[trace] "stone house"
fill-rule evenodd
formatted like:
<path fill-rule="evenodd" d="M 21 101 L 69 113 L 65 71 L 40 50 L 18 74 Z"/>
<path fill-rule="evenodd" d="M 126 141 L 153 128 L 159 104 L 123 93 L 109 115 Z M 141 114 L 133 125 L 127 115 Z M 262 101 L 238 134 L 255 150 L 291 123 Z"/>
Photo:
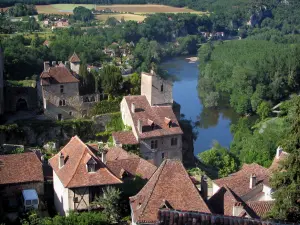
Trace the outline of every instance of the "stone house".
<path fill-rule="evenodd" d="M 76 118 L 81 118 L 87 116 L 90 110 L 96 102 L 100 101 L 100 95 L 96 93 L 88 95 L 80 95 L 79 90 L 79 81 L 77 73 L 79 72 L 80 60 L 75 52 L 69 61 L 71 69 L 71 71 L 66 67 L 67 61 L 64 65 L 62 62 L 53 62 L 51 67 L 49 62 L 44 62 L 44 70 L 40 76 L 40 80 L 38 83 L 38 87 L 39 97 L 42 102 L 43 107 L 45 115 L 51 118 L 59 120 L 69 119 Z"/>
<path fill-rule="evenodd" d="M 0 212 L 1 208 L 5 209 L 8 207 L 15 207 L 20 205 L 19 200 L 18 200 L 21 195 L 22 190 L 27 189 L 35 189 L 40 197 L 44 195 L 44 179 L 43 172 L 42 163 L 40 159 L 37 154 L 32 152 L 15 154 L 4 155 L 0 155 Z"/>
<path fill-rule="evenodd" d="M 164 159 L 178 159 L 182 160 L 182 134 L 183 134 L 172 108 L 173 103 L 172 92 L 172 82 L 164 80 L 153 72 L 151 73 L 141 73 L 141 95 L 135 96 L 125 96 L 121 102 L 121 111 L 123 123 L 128 126 L 132 127 L 132 131 L 116 132 L 112 134 L 115 145 L 121 146 L 128 144 L 135 144 L 139 145 L 140 151 L 142 157 L 153 162 L 158 167 Z"/>
<path fill-rule="evenodd" d="M 193 183 L 183 165 L 179 160 L 172 160 L 166 159 L 155 172 L 150 179 L 137 195 L 130 197 L 131 216 L 133 225 L 140 224 L 157 224 L 158 220 L 157 214 L 159 209 L 191 211 L 196 211 L 206 213 L 211 213 L 211 211 L 196 187 Z"/>
<path fill-rule="evenodd" d="M 87 145 L 80 140 L 79 137 L 75 136 L 69 142 L 62 150 L 49 160 L 51 166 L 53 170 L 54 201 L 57 212 L 61 215 L 68 215 L 70 210 L 75 211 L 89 210 L 91 208 L 91 204 L 97 196 L 101 195 L 104 187 L 121 184 L 122 180 L 117 177 L 109 170 L 105 164 L 106 162 L 104 153 L 101 154 L 95 150 L 92 146 Z"/>
<path fill-rule="evenodd" d="M 227 177 L 221 178 L 213 181 L 213 196 L 208 201 L 208 202 L 215 213 L 222 214 L 228 216 L 235 216 L 253 218 L 263 218 L 271 209 L 275 200 L 272 195 L 273 191 L 269 182 L 272 172 L 278 168 L 278 162 L 283 159 L 288 155 L 279 146 L 276 155 L 270 168 L 266 168 L 254 163 L 250 164 L 244 164 L 242 168 L 238 172 L 234 173 Z"/>

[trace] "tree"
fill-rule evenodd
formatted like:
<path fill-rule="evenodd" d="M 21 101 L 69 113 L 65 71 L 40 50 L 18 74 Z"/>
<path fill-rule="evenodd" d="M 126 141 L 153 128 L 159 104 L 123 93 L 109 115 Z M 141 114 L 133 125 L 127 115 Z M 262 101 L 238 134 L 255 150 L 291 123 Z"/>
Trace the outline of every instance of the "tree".
<path fill-rule="evenodd" d="M 75 20 L 79 20 L 85 22 L 89 21 L 94 19 L 94 15 L 91 10 L 88 9 L 82 6 L 80 6 L 75 8 L 74 7 L 73 13 L 73 17 Z"/>
<path fill-rule="evenodd" d="M 110 65 L 107 65 L 106 67 L 105 65 L 100 74 L 102 87 L 105 93 L 112 94 L 110 95 L 116 96 L 120 90 L 123 80 L 120 70 L 118 67 Z"/>
<path fill-rule="evenodd" d="M 257 109 L 257 112 L 261 119 L 263 120 L 269 116 L 271 112 L 271 104 L 268 102 L 264 101 L 260 103 Z"/>
<path fill-rule="evenodd" d="M 105 215 L 112 221 L 110 222 L 118 222 L 120 218 L 120 210 L 119 206 L 120 196 L 121 193 L 120 190 L 114 187 L 109 186 L 104 189 L 103 190 L 103 195 L 96 198 L 96 200 L 91 204 L 95 206 L 100 206 L 104 208 L 103 213 Z"/>
<path fill-rule="evenodd" d="M 136 95 L 140 94 L 141 78 L 141 77 L 138 73 L 134 73 L 130 76 L 130 80 L 131 86 L 130 92 L 132 95 Z"/>

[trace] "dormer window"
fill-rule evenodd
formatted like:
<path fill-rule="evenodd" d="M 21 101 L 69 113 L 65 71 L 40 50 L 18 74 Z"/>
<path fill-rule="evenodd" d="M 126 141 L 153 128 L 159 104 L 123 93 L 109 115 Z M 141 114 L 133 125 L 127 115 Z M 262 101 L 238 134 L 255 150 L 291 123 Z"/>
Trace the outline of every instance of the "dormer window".
<path fill-rule="evenodd" d="M 87 162 L 87 171 L 90 173 L 95 172 L 96 168 L 96 166 L 97 162 L 92 158 Z"/>
<path fill-rule="evenodd" d="M 60 85 L 60 93 L 64 93 L 64 85 Z"/>

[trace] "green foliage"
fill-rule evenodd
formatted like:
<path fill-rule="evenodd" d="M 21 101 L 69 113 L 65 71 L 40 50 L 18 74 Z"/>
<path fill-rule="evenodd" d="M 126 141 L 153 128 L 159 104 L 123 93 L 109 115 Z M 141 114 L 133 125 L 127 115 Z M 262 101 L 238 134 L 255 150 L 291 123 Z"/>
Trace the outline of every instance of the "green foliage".
<path fill-rule="evenodd" d="M 132 95 L 136 95 L 140 94 L 141 78 L 141 76 L 137 73 L 133 73 L 130 77 L 130 81 L 131 85 L 130 94 Z"/>
<path fill-rule="evenodd" d="M 19 81 L 11 80 L 10 80 L 5 81 L 9 84 L 8 85 L 16 87 L 36 87 L 36 81 L 34 80 L 17 80 Z"/>
<path fill-rule="evenodd" d="M 0 125 L 0 132 L 8 132 L 6 133 L 11 132 L 18 130 L 19 128 L 18 124 L 9 124 L 5 125 Z"/>
<path fill-rule="evenodd" d="M 234 172 L 237 171 L 239 164 L 238 160 L 234 157 L 234 156 L 228 149 L 221 147 L 219 143 L 215 143 L 212 149 L 203 152 L 199 154 L 198 155 L 199 158 L 204 164 L 213 166 L 217 168 L 219 177 L 225 177 Z"/>
<path fill-rule="evenodd" d="M 114 187 L 109 186 L 104 189 L 103 190 L 103 195 L 96 198 L 96 200 L 91 204 L 94 206 L 99 206 L 104 208 L 102 212 L 111 222 L 118 222 L 120 218 L 120 210 L 119 206 L 120 196 L 121 193 L 120 190 Z"/>
<path fill-rule="evenodd" d="M 90 94 L 95 93 L 96 87 L 95 78 L 93 74 L 89 72 L 88 72 L 87 68 L 87 64 L 83 62 L 84 63 L 81 63 L 79 71 L 80 87 L 80 93 L 84 95 L 85 94 Z"/>
<path fill-rule="evenodd" d="M 124 130 L 125 126 L 124 127 L 123 121 L 121 115 L 121 113 L 119 112 L 115 113 L 110 114 L 111 117 L 109 122 L 106 125 L 106 131 L 119 131 Z"/>
<path fill-rule="evenodd" d="M 264 101 L 260 103 L 257 109 L 257 113 L 263 121 L 266 118 L 270 116 L 271 110 L 271 104 L 268 102 Z"/>
<path fill-rule="evenodd" d="M 123 80 L 120 69 L 117 67 L 109 65 L 107 65 L 102 69 L 100 74 L 102 87 L 105 93 L 112 94 L 110 95 L 116 96 L 120 91 Z"/>
<path fill-rule="evenodd" d="M 84 7 L 83 6 L 79 6 L 79 7 L 74 8 L 73 13 L 73 17 L 75 20 L 79 20 L 85 22 L 87 22 L 94 19 L 94 16 L 91 10 Z"/>
<path fill-rule="evenodd" d="M 238 113 L 243 114 L 251 113 L 256 111 L 261 102 L 266 101 L 277 102 L 287 97 L 291 92 L 296 91 L 299 84 L 300 78 L 296 71 L 300 68 L 300 61 L 294 59 L 300 57 L 300 45 L 278 44 L 269 41 L 249 40 L 240 40 L 221 43 L 215 43 L 213 47 L 209 44 L 203 45 L 199 50 L 199 59 L 208 62 L 200 65 L 201 71 L 198 87 L 199 94 L 202 99 L 205 106 L 216 106 L 218 98 L 217 93 L 229 94 L 230 104 Z M 266 109 L 267 105 L 263 102 L 264 114 L 264 119 L 268 114 Z"/>
<path fill-rule="evenodd" d="M 116 98 L 116 99 L 112 101 L 104 100 L 97 103 L 95 105 L 91 111 L 91 115 L 98 115 L 110 113 L 119 112 L 120 110 L 120 104 L 121 100 L 120 98 Z"/>
<path fill-rule="evenodd" d="M 24 148 L 19 147 L 15 149 L 10 153 L 13 154 L 17 154 L 24 153 Z"/>
<path fill-rule="evenodd" d="M 7 14 L 10 16 L 14 17 L 18 17 L 32 15 L 36 15 L 37 13 L 37 11 L 35 5 L 29 5 L 18 3 L 8 9 Z"/>
<path fill-rule="evenodd" d="M 103 213 L 99 212 L 85 212 L 79 213 L 71 212 L 67 217 L 58 215 L 52 218 L 48 217 L 42 218 L 40 218 L 37 213 L 38 212 L 32 211 L 26 215 L 26 217 L 21 220 L 21 224 L 24 225 L 68 225 L 72 224 L 91 225 L 107 225 L 111 224 Z"/>

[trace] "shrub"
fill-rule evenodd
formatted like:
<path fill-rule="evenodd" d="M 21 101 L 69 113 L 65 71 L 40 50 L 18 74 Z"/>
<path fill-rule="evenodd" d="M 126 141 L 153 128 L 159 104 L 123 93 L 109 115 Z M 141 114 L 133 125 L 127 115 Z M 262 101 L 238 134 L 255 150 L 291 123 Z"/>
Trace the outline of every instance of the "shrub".
<path fill-rule="evenodd" d="M 110 113 L 119 112 L 120 110 L 120 105 L 121 99 L 119 98 L 116 99 L 111 101 L 106 100 L 98 102 L 93 108 L 91 111 L 91 115 L 98 115 Z"/>

